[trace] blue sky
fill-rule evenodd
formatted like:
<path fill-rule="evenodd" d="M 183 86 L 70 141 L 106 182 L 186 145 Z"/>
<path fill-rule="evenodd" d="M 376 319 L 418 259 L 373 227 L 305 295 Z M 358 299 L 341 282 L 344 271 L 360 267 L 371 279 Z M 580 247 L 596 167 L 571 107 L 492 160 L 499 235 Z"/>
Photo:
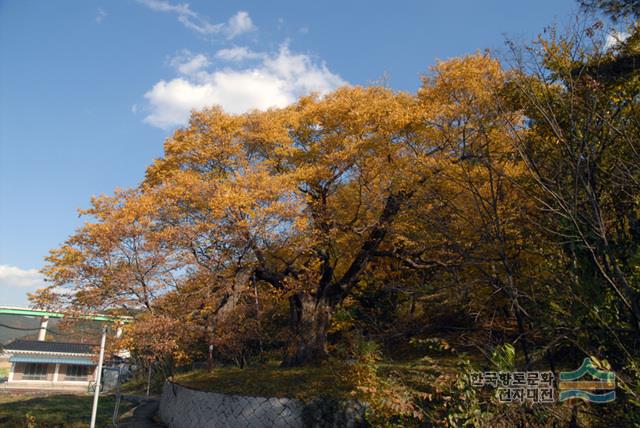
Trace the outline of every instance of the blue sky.
<path fill-rule="evenodd" d="M 188 4 L 174 0 L 48 1 L 1 0 L 0 5 L 0 305 L 26 305 L 26 294 L 43 284 L 38 272 L 49 249 L 59 246 L 80 223 L 76 209 L 86 207 L 91 196 L 138 184 L 148 164 L 162 153 L 162 142 L 174 128 L 185 122 L 190 109 L 216 103 L 233 112 L 288 103 L 308 91 L 326 92 L 342 84 L 370 84 L 384 77 L 392 88 L 414 91 L 419 86 L 419 76 L 438 60 L 486 49 L 502 50 L 506 36 L 526 42 L 552 22 L 564 22 L 577 8 L 574 0 L 502 1 L 273 1 L 192 1 Z"/>

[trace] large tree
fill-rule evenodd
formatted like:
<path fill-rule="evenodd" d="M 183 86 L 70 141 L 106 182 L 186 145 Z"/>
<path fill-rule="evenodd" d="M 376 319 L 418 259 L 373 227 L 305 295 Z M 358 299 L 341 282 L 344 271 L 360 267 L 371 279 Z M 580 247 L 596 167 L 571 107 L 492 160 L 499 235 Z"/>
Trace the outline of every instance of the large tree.
<path fill-rule="evenodd" d="M 385 240 L 399 212 L 429 176 L 428 155 L 438 147 L 417 139 L 411 128 L 413 98 L 381 88 L 345 88 L 323 98 L 307 97 L 287 109 L 251 113 L 242 117 L 231 117 L 216 109 L 195 114 L 189 127 L 176 133 L 166 144 L 166 155 L 149 169 L 145 189 L 158 195 L 160 201 L 172 201 L 162 213 L 162 221 L 184 240 L 180 245 L 191 250 L 199 264 L 230 281 L 235 278 L 241 288 L 250 280 L 268 284 L 291 303 L 292 345 L 285 362 L 296 364 L 324 357 L 327 334 L 333 312 L 359 281 Z"/>
<path fill-rule="evenodd" d="M 115 204 L 93 224 L 81 229 L 63 249 L 53 251 L 47 273 L 57 287 L 71 282 L 80 297 L 87 289 L 108 290 L 100 282 L 108 283 L 110 292 L 126 293 L 131 281 L 147 285 L 146 275 L 154 275 L 154 283 L 163 284 L 170 278 L 172 283 L 157 296 L 165 309 L 169 301 L 208 321 L 199 324 L 201 330 L 213 329 L 242 302 L 248 291 L 259 285 L 269 287 L 278 298 L 287 300 L 290 308 L 291 339 L 284 363 L 296 365 L 325 357 L 329 327 L 336 310 L 357 286 L 367 284 L 385 258 L 417 271 L 445 268 L 469 258 L 472 245 L 498 251 L 498 256 L 481 260 L 494 266 L 490 281 L 519 306 L 512 272 L 506 286 L 495 266 L 501 265 L 500 272 L 511 272 L 511 243 L 506 243 L 510 220 L 505 222 L 504 178 L 507 158 L 502 153 L 496 165 L 488 153 L 504 145 L 513 131 L 507 126 L 515 115 L 497 110 L 495 100 L 504 76 L 497 62 L 484 54 L 436 65 L 417 97 L 381 87 L 348 87 L 322 97 L 304 97 L 290 107 L 230 116 L 217 107 L 194 113 L 188 126 L 177 131 L 165 144 L 165 154 L 148 168 L 144 182 L 121 204 Z M 111 260 L 115 255 L 124 260 L 131 279 L 115 282 L 107 269 L 90 272 L 81 268 L 89 249 L 76 243 L 90 229 L 110 230 L 115 219 L 128 218 L 137 208 L 144 217 L 146 230 L 135 229 L 109 238 L 113 245 L 91 253 L 92 260 Z M 122 256 L 122 245 L 134 231 L 147 246 L 134 245 L 133 250 L 150 249 L 149 261 L 157 249 L 166 258 L 161 265 L 140 266 L 141 257 Z M 448 230 L 470 236 L 450 236 L 440 227 L 449 223 L 458 203 L 463 205 L 464 215 L 455 214 L 460 224 Z M 481 222 L 474 222 L 471 236 L 465 230 L 465 216 L 484 215 Z M 460 197 L 460 189 L 472 183 L 472 192 Z M 141 304 L 153 310 L 155 302 L 145 302 L 143 293 Z M 102 308 L 114 303 L 104 298 Z M 492 233 L 483 232 L 489 221 Z"/>

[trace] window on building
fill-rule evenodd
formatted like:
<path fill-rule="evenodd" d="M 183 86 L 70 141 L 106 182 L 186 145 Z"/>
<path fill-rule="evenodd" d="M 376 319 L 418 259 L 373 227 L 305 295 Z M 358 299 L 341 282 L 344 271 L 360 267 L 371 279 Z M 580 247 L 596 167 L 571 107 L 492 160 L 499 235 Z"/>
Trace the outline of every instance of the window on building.
<path fill-rule="evenodd" d="M 65 380 L 76 381 L 86 381 L 88 373 L 88 366 L 84 365 L 67 365 Z"/>
<path fill-rule="evenodd" d="M 39 363 L 26 363 L 25 366 L 23 379 L 28 380 L 46 380 L 47 376 L 47 372 L 48 366 L 47 364 Z"/>

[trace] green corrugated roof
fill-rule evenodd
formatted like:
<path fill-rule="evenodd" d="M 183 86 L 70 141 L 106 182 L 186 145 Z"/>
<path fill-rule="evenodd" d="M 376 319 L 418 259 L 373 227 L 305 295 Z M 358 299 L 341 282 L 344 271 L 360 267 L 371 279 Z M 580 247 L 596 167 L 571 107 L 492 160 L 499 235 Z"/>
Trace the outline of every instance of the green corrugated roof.
<path fill-rule="evenodd" d="M 66 316 L 74 318 L 88 319 L 98 321 L 112 321 L 110 322 L 119 321 L 125 323 L 132 322 L 132 317 L 124 316 L 112 316 L 97 314 L 65 314 L 60 312 L 56 312 L 44 310 L 24 308 L 0 307 L 0 314 L 9 314 L 31 316 L 45 316 L 53 318 L 62 318 Z"/>

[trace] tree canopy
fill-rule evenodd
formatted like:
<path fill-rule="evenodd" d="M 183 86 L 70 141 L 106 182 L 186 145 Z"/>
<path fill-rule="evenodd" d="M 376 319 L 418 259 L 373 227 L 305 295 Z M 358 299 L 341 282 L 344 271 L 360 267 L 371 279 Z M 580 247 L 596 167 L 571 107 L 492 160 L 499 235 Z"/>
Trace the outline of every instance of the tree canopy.
<path fill-rule="evenodd" d="M 511 55 L 502 63 L 486 52 L 439 62 L 424 77 L 416 94 L 375 86 L 347 86 L 325 96 L 307 95 L 288 107 L 231 116 L 217 106 L 193 112 L 188 126 L 175 131 L 165 142 L 164 155 L 149 166 L 138 187 L 93 199 L 90 208 L 81 212 L 91 218 L 59 248 L 51 251 L 44 272 L 51 284 L 32 298 L 37 304 L 136 315 L 126 340 L 135 354 L 165 361 L 170 366 L 204 358 L 210 343 L 219 359 L 243 366 L 251 358 L 277 355 L 286 366 L 324 362 L 356 337 L 381 343 L 386 352 L 441 333 L 456 331 L 457 346 L 477 351 L 493 364 L 517 353 L 522 370 L 568 364 L 568 351 L 580 352 L 614 368 L 622 381 L 624 398 L 618 408 L 600 413 L 606 420 L 614 412 L 636 422 L 640 377 L 637 349 L 640 332 L 640 159 L 637 67 L 613 75 L 610 67 L 638 54 L 638 27 L 623 44 L 605 46 L 601 22 L 565 33 L 552 29 L 528 47 L 509 44 Z M 370 381 L 376 377 L 364 370 L 359 374 Z"/>

